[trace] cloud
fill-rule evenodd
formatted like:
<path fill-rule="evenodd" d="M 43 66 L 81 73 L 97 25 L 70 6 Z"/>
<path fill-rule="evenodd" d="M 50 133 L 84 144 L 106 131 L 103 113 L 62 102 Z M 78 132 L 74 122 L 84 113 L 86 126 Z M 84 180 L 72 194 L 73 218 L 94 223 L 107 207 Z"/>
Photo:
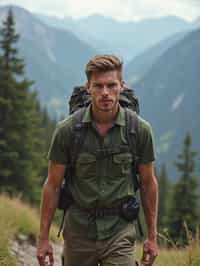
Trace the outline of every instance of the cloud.
<path fill-rule="evenodd" d="M 98 13 L 102 14 L 106 16 L 111 16 L 118 19 L 123 20 L 130 20 L 141 19 L 149 17 L 154 17 L 170 15 L 174 15 L 183 17 L 187 19 L 191 19 L 200 16 L 200 9 L 199 11 L 200 0 L 170 0 L 166 1 L 162 0 L 95 0 L 59 0 L 55 1 L 43 0 L 0 0 L 0 4 L 13 4 L 22 6 L 30 10 L 35 12 L 42 13 L 51 14 L 59 16 L 70 16 L 74 17 L 87 16 L 91 14 Z"/>
<path fill-rule="evenodd" d="M 185 2 L 192 4 L 190 3 L 200 5 L 200 0 L 179 0 Z"/>
<path fill-rule="evenodd" d="M 124 1 L 129 8 L 135 16 L 136 18 L 140 19 L 146 17 L 154 17 L 172 15 L 179 16 L 190 20 L 195 17 L 199 15 L 200 15 L 200 10 L 196 8 L 196 4 L 191 2 L 192 1 L 200 3 L 200 0 L 170 0 L 166 1 L 160 0 L 150 0 L 152 1 L 146 0 L 124 0 Z"/>
<path fill-rule="evenodd" d="M 39 13 L 56 15 L 61 16 L 65 14 L 70 16 L 70 13 L 66 13 L 69 9 L 68 1 L 62 0 L 53 1 L 45 0 L 0 0 L 0 4 L 3 5 L 8 5 L 8 4 L 20 6 L 30 11 Z"/>

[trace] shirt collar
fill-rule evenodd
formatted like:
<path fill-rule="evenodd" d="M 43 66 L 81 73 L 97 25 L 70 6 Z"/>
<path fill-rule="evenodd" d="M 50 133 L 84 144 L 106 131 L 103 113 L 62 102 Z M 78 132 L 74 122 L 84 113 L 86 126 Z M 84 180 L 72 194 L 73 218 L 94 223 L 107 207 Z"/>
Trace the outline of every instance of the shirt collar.
<path fill-rule="evenodd" d="M 121 126 L 125 126 L 125 112 L 124 108 L 122 108 L 119 104 L 119 109 L 116 119 L 114 123 L 117 125 Z M 91 109 L 91 104 L 87 107 L 82 120 L 83 123 L 90 123 L 92 122 Z"/>

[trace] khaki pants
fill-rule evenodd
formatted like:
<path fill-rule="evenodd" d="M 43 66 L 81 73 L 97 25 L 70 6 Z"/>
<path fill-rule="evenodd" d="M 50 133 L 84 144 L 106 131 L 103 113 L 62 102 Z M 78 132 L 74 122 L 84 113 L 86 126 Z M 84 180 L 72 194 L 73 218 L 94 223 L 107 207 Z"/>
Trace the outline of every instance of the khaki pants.
<path fill-rule="evenodd" d="M 102 240 L 96 240 L 98 241 L 88 239 L 76 233 L 66 230 L 64 236 L 65 239 L 64 244 L 64 266 L 95 266 L 99 265 L 104 266 L 135 266 L 136 264 L 134 257 L 135 230 L 135 229 L 133 224 L 129 224 L 126 228 L 122 230 L 112 237 L 108 239 Z"/>

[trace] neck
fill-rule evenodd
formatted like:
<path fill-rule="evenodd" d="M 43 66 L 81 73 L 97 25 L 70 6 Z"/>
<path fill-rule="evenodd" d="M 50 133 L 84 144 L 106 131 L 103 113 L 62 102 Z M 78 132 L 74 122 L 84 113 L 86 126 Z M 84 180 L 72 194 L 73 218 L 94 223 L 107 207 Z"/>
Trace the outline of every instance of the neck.
<path fill-rule="evenodd" d="M 92 115 L 95 122 L 99 124 L 108 124 L 113 123 L 117 115 L 119 108 L 119 104 L 117 104 L 112 110 L 108 111 L 102 111 L 98 109 L 97 110 L 93 104 L 92 107 Z"/>

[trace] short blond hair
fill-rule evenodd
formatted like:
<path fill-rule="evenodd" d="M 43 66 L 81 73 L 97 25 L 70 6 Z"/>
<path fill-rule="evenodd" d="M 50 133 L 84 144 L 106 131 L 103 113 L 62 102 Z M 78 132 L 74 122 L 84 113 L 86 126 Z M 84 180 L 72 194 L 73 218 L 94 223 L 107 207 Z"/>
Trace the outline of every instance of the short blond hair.
<path fill-rule="evenodd" d="M 122 69 L 123 63 L 119 58 L 114 55 L 110 54 L 99 54 L 90 59 L 86 66 L 85 71 L 87 78 L 88 81 L 90 81 L 91 77 L 94 72 L 104 72 L 116 70 L 118 71 L 120 81 L 122 78 Z"/>

